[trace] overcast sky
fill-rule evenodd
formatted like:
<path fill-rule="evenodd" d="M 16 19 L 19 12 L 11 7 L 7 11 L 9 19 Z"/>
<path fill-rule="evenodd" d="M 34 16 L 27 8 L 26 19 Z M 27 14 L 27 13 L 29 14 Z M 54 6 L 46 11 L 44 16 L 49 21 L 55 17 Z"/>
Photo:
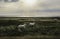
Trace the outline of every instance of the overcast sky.
<path fill-rule="evenodd" d="M 56 17 L 56 16 L 60 17 L 60 0 L 38 0 L 35 4 L 34 6 L 31 6 L 24 3 L 26 1 L 22 0 L 24 1 L 20 0 L 19 1 L 11 2 L 6 2 L 0 1 L 0 16 L 11 17 Z"/>

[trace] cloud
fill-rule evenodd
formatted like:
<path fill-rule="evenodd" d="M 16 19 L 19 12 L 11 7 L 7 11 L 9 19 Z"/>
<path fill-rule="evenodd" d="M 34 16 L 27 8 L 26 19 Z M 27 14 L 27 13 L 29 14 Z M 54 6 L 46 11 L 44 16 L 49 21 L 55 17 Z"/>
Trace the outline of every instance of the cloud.
<path fill-rule="evenodd" d="M 9 16 L 7 17 L 12 16 L 17 16 L 21 17 L 19 16 L 26 17 L 40 17 L 43 16 L 41 17 L 48 16 L 46 17 L 52 16 L 52 17 L 56 16 L 60 16 L 60 0 L 39 0 L 36 6 L 32 7 L 27 7 L 23 6 L 23 4 L 22 0 L 19 0 L 19 2 L 7 3 L 0 3 L 0 16 Z"/>

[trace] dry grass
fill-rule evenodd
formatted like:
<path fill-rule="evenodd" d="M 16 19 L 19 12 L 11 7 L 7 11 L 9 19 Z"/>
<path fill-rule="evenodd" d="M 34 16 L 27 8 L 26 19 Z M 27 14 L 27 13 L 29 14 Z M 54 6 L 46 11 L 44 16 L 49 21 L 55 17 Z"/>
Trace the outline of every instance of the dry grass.
<path fill-rule="evenodd" d="M 47 36 L 43 35 L 39 36 L 39 35 L 34 36 L 26 35 L 24 36 L 18 36 L 6 37 L 0 37 L 0 39 L 59 39 L 60 37 L 58 36 Z"/>

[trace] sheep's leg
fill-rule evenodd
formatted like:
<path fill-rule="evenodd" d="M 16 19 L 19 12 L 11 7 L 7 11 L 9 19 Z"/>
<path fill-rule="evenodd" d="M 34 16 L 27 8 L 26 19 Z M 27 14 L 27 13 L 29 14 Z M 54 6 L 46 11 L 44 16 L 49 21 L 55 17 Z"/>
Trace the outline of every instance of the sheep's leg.
<path fill-rule="evenodd" d="M 19 27 L 18 30 L 19 32 L 23 32 L 22 31 Z"/>

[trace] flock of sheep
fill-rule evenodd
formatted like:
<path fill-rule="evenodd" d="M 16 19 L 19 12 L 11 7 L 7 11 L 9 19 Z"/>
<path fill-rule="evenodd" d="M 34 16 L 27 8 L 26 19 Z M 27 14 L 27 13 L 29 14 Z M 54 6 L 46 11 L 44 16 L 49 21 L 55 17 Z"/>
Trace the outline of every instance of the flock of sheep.
<path fill-rule="evenodd" d="M 19 24 L 21 25 L 17 25 L 19 26 L 17 27 L 20 32 L 22 30 L 19 28 L 26 28 L 27 24 L 22 24 L 24 25 Z M 36 23 L 32 22 L 27 25 L 31 26 L 34 26 L 35 24 Z"/>

